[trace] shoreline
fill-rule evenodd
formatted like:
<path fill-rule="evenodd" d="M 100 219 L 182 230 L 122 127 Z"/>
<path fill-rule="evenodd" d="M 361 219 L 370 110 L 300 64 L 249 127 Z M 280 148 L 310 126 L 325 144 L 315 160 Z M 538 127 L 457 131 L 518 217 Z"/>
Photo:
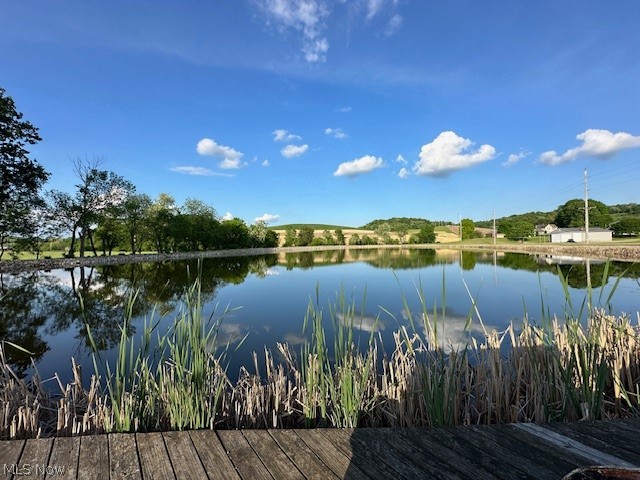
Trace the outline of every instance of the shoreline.
<path fill-rule="evenodd" d="M 193 259 L 267 255 L 271 254 L 339 250 L 404 249 L 449 249 L 537 254 L 564 255 L 596 259 L 630 262 L 640 261 L 640 245 L 591 245 L 543 244 L 537 245 L 513 244 L 446 244 L 439 243 L 435 244 L 405 245 L 346 245 L 233 249 L 196 252 L 186 252 L 155 254 L 137 254 L 74 258 L 11 260 L 0 261 L 0 273 L 15 273 L 30 271 L 73 268 L 86 266 L 115 265 L 131 263 L 157 262 Z"/>

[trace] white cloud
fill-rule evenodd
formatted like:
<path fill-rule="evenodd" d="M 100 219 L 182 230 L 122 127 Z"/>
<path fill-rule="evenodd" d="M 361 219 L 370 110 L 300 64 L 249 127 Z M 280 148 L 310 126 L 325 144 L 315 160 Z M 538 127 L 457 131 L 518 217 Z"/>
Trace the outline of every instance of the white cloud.
<path fill-rule="evenodd" d="M 503 162 L 501 166 L 508 167 L 509 167 L 515 164 L 524 158 L 531 154 L 531 151 L 521 150 L 522 151 L 516 154 L 510 154 L 508 157 L 507 161 Z"/>
<path fill-rule="evenodd" d="M 264 213 L 264 214 L 254 219 L 255 222 L 263 222 L 267 224 L 277 221 L 279 219 L 279 215 L 270 214 L 268 213 Z"/>
<path fill-rule="evenodd" d="M 390 36 L 394 35 L 400 28 L 403 22 L 403 17 L 398 14 L 394 14 L 389 21 L 385 30 L 385 35 Z"/>
<path fill-rule="evenodd" d="M 356 176 L 360 174 L 367 173 L 384 166 L 383 158 L 367 155 L 349 162 L 345 162 L 341 163 L 333 174 L 335 176 Z"/>
<path fill-rule="evenodd" d="M 286 130 L 280 129 L 278 129 L 272 132 L 274 136 L 274 141 L 286 141 L 299 140 L 302 138 L 298 135 L 296 135 L 291 133 Z"/>
<path fill-rule="evenodd" d="M 340 113 L 348 113 L 352 111 L 352 107 L 350 106 L 343 106 L 345 107 L 340 107 L 335 109 L 335 112 Z"/>
<path fill-rule="evenodd" d="M 466 168 L 489 160 L 494 158 L 496 152 L 494 147 L 488 144 L 482 145 L 475 151 L 471 150 L 474 144 L 471 140 L 460 137 L 454 131 L 447 131 L 440 133 L 432 142 L 422 146 L 420 154 L 420 160 L 413 165 L 413 172 L 420 175 L 438 176 L 443 177 L 447 176 L 453 171 Z"/>
<path fill-rule="evenodd" d="M 574 160 L 580 156 L 591 156 L 603 159 L 607 159 L 613 156 L 621 150 L 640 147 L 640 136 L 635 136 L 625 132 L 620 132 L 614 133 L 608 130 L 596 129 L 588 129 L 575 137 L 583 142 L 581 146 L 567 150 L 564 154 L 560 155 L 555 151 L 546 151 L 540 155 L 538 162 L 553 166 Z"/>
<path fill-rule="evenodd" d="M 214 139 L 204 138 L 197 143 L 197 147 L 196 149 L 198 154 L 206 156 L 223 157 L 223 160 L 219 163 L 219 167 L 223 169 L 236 169 L 247 164 L 240 161 L 244 155 L 243 153 L 236 150 L 231 147 L 217 144 Z"/>
<path fill-rule="evenodd" d="M 324 0 L 255 0 L 255 2 L 266 14 L 269 22 L 273 22 L 280 31 L 292 30 L 302 34 L 302 51 L 307 62 L 311 63 L 324 62 L 329 48 L 329 43 L 322 33 L 326 27 L 325 21 L 330 12 Z"/>
<path fill-rule="evenodd" d="M 386 8 L 392 8 L 397 6 L 399 0 L 366 0 L 366 11 L 367 9 L 366 18 L 368 20 L 370 20 L 376 16 Z"/>
<path fill-rule="evenodd" d="M 402 179 L 406 179 L 410 174 L 407 168 L 403 167 L 402 167 L 398 173 L 398 177 L 399 177 Z"/>
<path fill-rule="evenodd" d="M 203 167 L 191 166 L 178 166 L 176 167 L 170 168 L 170 170 L 178 173 L 197 176 L 214 176 L 233 177 L 233 174 L 229 174 L 217 172 L 211 170 Z"/>
<path fill-rule="evenodd" d="M 281 153 L 284 157 L 288 158 L 297 157 L 305 153 L 309 149 L 307 144 L 299 146 L 295 145 L 288 145 L 281 149 Z"/>
<path fill-rule="evenodd" d="M 399 154 L 394 161 L 398 163 L 402 163 L 403 165 L 407 165 L 408 163 L 406 159 L 400 154 Z"/>
<path fill-rule="evenodd" d="M 270 163 L 268 159 L 266 159 L 260 164 L 264 167 L 269 167 L 270 165 Z"/>
<path fill-rule="evenodd" d="M 226 212 L 222 219 L 224 221 L 232 220 L 234 217 L 234 215 L 232 213 L 228 212 Z"/>
<path fill-rule="evenodd" d="M 334 136 L 334 138 L 340 139 L 344 139 L 349 137 L 348 136 L 343 130 L 339 128 L 335 129 L 331 128 L 326 128 L 325 130 L 325 134 Z"/>

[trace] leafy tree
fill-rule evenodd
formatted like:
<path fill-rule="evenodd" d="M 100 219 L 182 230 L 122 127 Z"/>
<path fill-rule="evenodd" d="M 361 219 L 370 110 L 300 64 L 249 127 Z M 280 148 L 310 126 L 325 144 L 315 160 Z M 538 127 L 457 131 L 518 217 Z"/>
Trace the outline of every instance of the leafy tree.
<path fill-rule="evenodd" d="M 359 234 L 356 233 L 351 236 L 349 240 L 349 245 L 362 245 L 362 241 L 359 235 Z"/>
<path fill-rule="evenodd" d="M 285 231 L 285 238 L 284 247 L 288 247 L 295 246 L 297 241 L 297 233 L 295 229 L 291 228 L 287 228 Z"/>
<path fill-rule="evenodd" d="M 416 236 L 417 243 L 434 243 L 436 238 L 436 234 L 435 233 L 433 224 L 429 223 L 422 226 Z"/>
<path fill-rule="evenodd" d="M 151 233 L 155 248 L 158 253 L 165 253 L 170 251 L 171 231 L 172 224 L 174 217 L 177 213 L 177 209 L 174 198 L 168 194 L 162 192 L 149 208 L 148 222 L 148 226 Z"/>
<path fill-rule="evenodd" d="M 572 227 L 576 228 L 585 226 L 584 209 L 584 201 L 579 199 L 573 199 L 558 208 L 554 222 L 558 227 L 563 228 Z M 613 219 L 607 206 L 602 202 L 595 200 L 589 200 L 589 226 L 606 228 L 612 223 Z"/>
<path fill-rule="evenodd" d="M 43 207 L 44 203 L 39 192 L 49 176 L 45 169 L 34 160 L 30 159 L 27 145 L 33 145 L 41 140 L 37 129 L 29 122 L 22 120 L 23 114 L 17 111 L 13 99 L 9 96 L 5 96 L 5 89 L 0 88 L 0 259 L 2 256 L 9 237 L 28 237 L 33 234 L 36 227 L 33 222 L 32 210 Z"/>
<path fill-rule="evenodd" d="M 249 227 L 250 243 L 252 247 L 263 247 L 265 248 L 278 246 L 278 236 L 276 232 L 267 228 L 266 222 L 258 221 Z"/>
<path fill-rule="evenodd" d="M 123 204 L 129 195 L 133 194 L 135 187 L 128 181 L 112 172 L 99 169 L 101 161 L 97 159 L 90 161 L 76 157 L 73 161 L 74 169 L 78 182 L 74 196 L 57 191 L 53 192 L 55 207 L 61 217 L 66 219 L 71 231 L 72 240 L 68 256 L 73 256 L 75 249 L 76 234 L 80 241 L 80 257 L 84 257 L 87 239 L 90 243 L 95 256 L 97 253 L 93 236 L 94 231 L 102 217 Z"/>
<path fill-rule="evenodd" d="M 388 222 L 384 222 L 379 224 L 378 224 L 375 230 L 376 235 L 377 235 L 381 238 L 382 238 L 383 243 L 388 244 L 390 243 L 390 237 L 391 227 Z"/>
<path fill-rule="evenodd" d="M 238 218 L 232 218 L 234 219 L 224 221 L 220 223 L 220 227 L 221 233 L 219 247 L 230 249 L 247 248 L 250 246 L 250 241 L 249 230 L 244 221 Z"/>
<path fill-rule="evenodd" d="M 329 245 L 335 245 L 336 241 L 333 236 L 330 230 L 326 229 L 325 229 L 323 233 L 323 236 L 324 244 Z"/>
<path fill-rule="evenodd" d="M 336 229 L 335 232 L 336 243 L 339 245 L 345 245 L 345 237 L 343 232 L 342 229 Z"/>
<path fill-rule="evenodd" d="M 149 212 L 152 202 L 149 196 L 145 194 L 135 194 L 129 196 L 125 201 L 123 205 L 123 222 L 125 231 L 128 238 L 130 250 L 134 253 L 142 251 L 142 246 L 146 231 L 146 225 L 149 219 Z"/>
<path fill-rule="evenodd" d="M 498 232 L 503 233 L 506 238 L 513 240 L 521 239 L 532 236 L 534 231 L 534 224 L 521 220 L 517 220 L 515 221 L 504 221 L 499 224 L 498 228 Z"/>
<path fill-rule="evenodd" d="M 612 228 L 616 235 L 621 235 L 625 234 L 632 235 L 636 235 L 640 234 L 640 217 L 625 217 L 613 224 Z"/>
<path fill-rule="evenodd" d="M 405 238 L 409 231 L 408 225 L 400 223 L 395 227 L 395 231 L 401 244 L 403 244 Z"/>
<path fill-rule="evenodd" d="M 310 245 L 313 240 L 314 236 L 314 230 L 310 227 L 304 227 L 298 232 L 297 243 L 298 246 L 305 246 Z"/>
<path fill-rule="evenodd" d="M 475 225 L 474 221 L 470 219 L 462 219 L 461 222 L 462 235 L 462 239 L 469 239 L 476 238 Z"/>

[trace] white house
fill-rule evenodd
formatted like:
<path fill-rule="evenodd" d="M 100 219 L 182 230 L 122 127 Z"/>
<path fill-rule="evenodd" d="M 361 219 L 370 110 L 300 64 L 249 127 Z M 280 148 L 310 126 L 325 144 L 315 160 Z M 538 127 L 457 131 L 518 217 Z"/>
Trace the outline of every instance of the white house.
<path fill-rule="evenodd" d="M 586 236 L 584 228 L 558 228 L 550 233 L 550 238 L 552 243 L 562 243 L 569 242 L 584 243 L 586 240 Z M 589 242 L 608 242 L 612 241 L 612 230 L 594 227 L 589 229 Z"/>
<path fill-rule="evenodd" d="M 554 224 L 540 224 L 535 226 L 535 234 L 538 235 L 547 235 L 551 233 L 551 232 L 556 230 L 559 228 Z"/>

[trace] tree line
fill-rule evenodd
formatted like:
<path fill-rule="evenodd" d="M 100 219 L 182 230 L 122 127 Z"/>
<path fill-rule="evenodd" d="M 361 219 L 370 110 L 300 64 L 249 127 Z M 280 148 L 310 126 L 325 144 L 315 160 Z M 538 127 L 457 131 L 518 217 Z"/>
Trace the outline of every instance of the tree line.
<path fill-rule="evenodd" d="M 72 162 L 76 182 L 72 193 L 58 190 L 43 192 L 43 187 L 50 175 L 38 162 L 30 158 L 28 148 L 41 140 L 36 127 L 23 119 L 13 100 L 4 89 L 0 88 L 0 259 L 10 246 L 12 253 L 28 250 L 39 254 L 48 239 L 70 236 L 66 257 L 83 256 L 90 251 L 94 254 L 110 255 L 116 250 L 127 250 L 134 253 L 149 250 L 165 253 L 172 252 L 278 246 L 277 234 L 269 230 L 263 221 L 248 225 L 239 218 L 224 220 L 219 217 L 213 207 L 199 200 L 189 199 L 179 206 L 169 194 L 163 193 L 155 199 L 136 191 L 135 185 L 116 173 L 103 169 L 101 159 L 74 158 Z"/>

